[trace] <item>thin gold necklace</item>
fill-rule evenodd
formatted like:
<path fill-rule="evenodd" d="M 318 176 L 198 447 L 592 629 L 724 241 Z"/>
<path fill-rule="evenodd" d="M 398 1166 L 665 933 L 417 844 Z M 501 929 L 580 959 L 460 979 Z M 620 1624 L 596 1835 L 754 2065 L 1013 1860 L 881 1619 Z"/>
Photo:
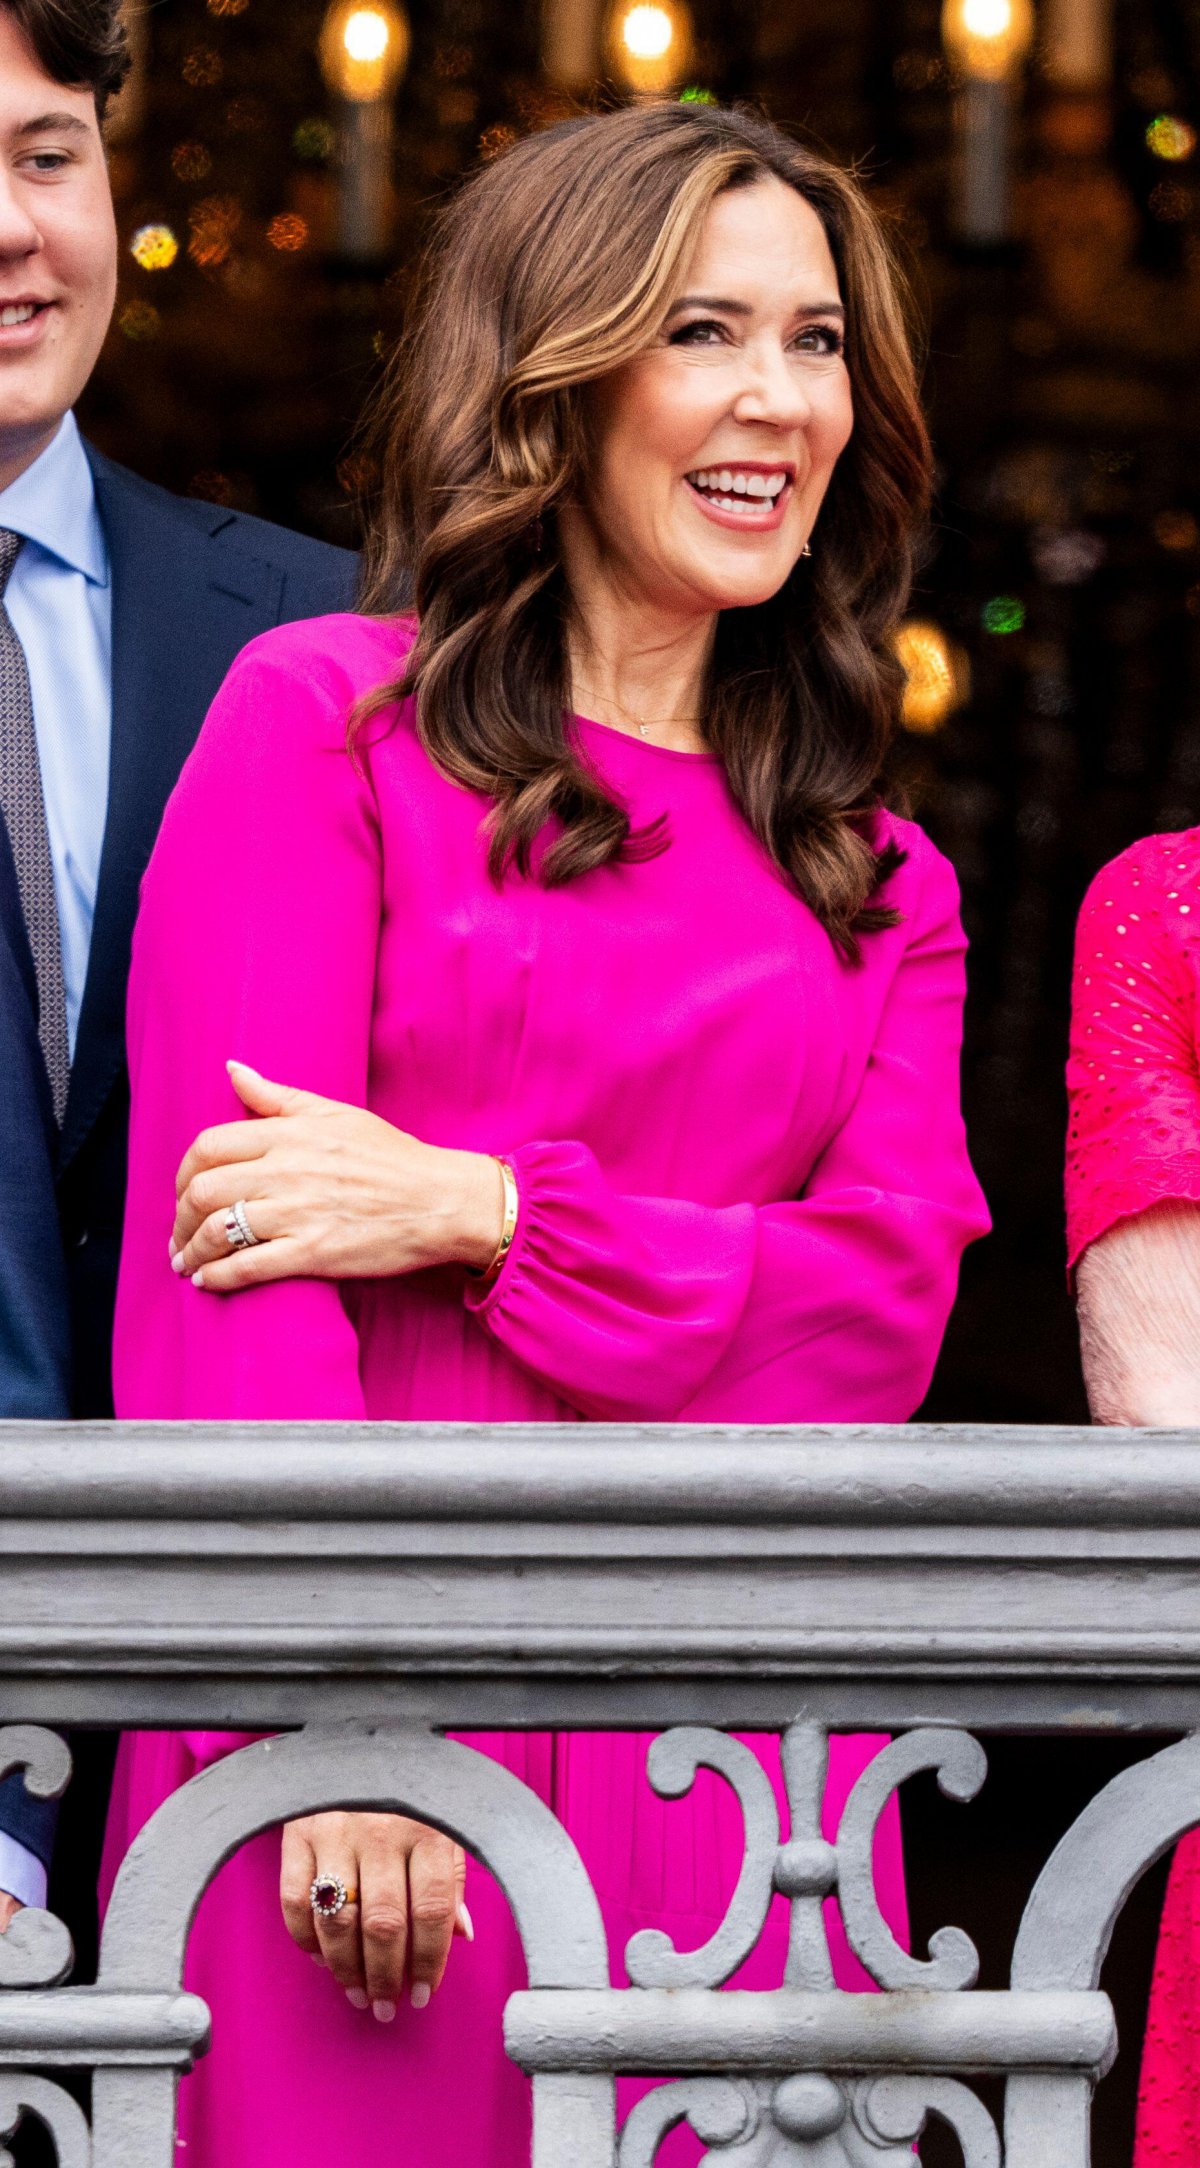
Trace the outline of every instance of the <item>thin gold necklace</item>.
<path fill-rule="evenodd" d="M 613 707 L 626 723 L 634 724 L 641 739 L 647 739 L 650 732 L 667 726 L 659 722 L 643 719 L 624 708 L 614 700 L 607 704 Z M 693 716 L 671 718 L 672 722 L 677 725 L 687 725 L 702 734 L 701 718 Z"/>

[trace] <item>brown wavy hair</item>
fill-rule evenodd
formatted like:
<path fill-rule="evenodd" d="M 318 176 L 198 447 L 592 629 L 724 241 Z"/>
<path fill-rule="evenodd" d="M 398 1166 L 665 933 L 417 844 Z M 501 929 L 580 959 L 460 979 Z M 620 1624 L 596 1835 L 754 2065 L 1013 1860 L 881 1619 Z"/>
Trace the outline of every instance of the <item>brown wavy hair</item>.
<path fill-rule="evenodd" d="M 910 591 L 915 543 L 928 509 L 931 461 L 901 281 L 878 220 L 853 177 L 751 112 L 666 103 L 573 120 L 525 140 L 472 177 L 441 215 L 406 333 L 384 381 L 373 418 L 381 488 L 367 547 L 363 610 L 387 617 L 416 604 L 419 630 L 401 678 L 372 694 L 353 724 L 411 695 L 424 748 L 442 773 L 491 799 L 490 867 L 498 881 L 509 867 L 557 885 L 615 858 L 644 856 L 665 846 L 662 832 L 637 831 L 571 741 L 567 588 L 557 546 L 555 508 L 587 497 L 589 469 L 588 386 L 650 346 L 679 288 L 708 209 L 719 194 L 773 176 L 797 190 L 821 219 L 841 281 L 856 426 L 823 503 L 816 549 L 769 602 L 720 613 L 705 692 L 705 730 L 748 825 L 845 955 L 858 956 L 858 935 L 896 921 L 875 894 L 902 854 L 874 846 L 882 769 L 897 718 L 903 679 L 889 640 Z"/>

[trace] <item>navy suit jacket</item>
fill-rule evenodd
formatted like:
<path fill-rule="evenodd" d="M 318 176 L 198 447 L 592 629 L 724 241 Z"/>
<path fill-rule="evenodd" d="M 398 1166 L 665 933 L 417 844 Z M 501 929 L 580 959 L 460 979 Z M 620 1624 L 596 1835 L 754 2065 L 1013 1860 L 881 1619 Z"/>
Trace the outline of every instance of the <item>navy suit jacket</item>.
<path fill-rule="evenodd" d="M 275 625 L 354 606 L 358 561 L 349 553 L 211 503 L 180 499 L 87 449 L 112 566 L 113 704 L 109 800 L 87 977 L 61 1137 L 55 1141 L 36 1037 L 32 962 L 16 902 L 13 866 L 0 820 L 0 1078 L 0 1413 L 54 1417 L 69 1411 L 79 1418 L 112 1416 L 111 1338 L 125 1188 L 129 1091 L 125 1060 L 125 994 L 139 885 L 171 790 L 210 704 L 237 653 L 253 637 Z M 55 1807 L 27 1799 L 19 1778 L 0 1785 L 0 1826 L 45 1859 L 52 1841 Z M 58 1208 L 56 1224 L 48 1182 L 55 1152 Z"/>

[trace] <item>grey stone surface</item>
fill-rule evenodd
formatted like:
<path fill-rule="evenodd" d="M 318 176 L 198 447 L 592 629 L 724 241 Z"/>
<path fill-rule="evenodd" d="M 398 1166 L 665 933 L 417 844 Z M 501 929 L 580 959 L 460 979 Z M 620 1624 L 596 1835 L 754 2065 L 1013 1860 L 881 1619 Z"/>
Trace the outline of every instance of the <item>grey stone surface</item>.
<path fill-rule="evenodd" d="M 44 1724 L 160 1724 L 284 1731 L 230 1754 L 171 1797 L 131 1847 L 112 1894 L 96 1987 L 59 1986 L 70 1955 L 60 1923 L 31 1912 L 0 1943 L 0 2137 L 23 2111 L 41 2117 L 66 2168 L 174 2168 L 176 2082 L 209 2044 L 209 2012 L 181 1987 L 186 1938 L 204 1887 L 241 1842 L 284 1818 L 338 1805 L 406 1811 L 450 1831 L 495 1873 L 514 1912 L 531 1979 L 503 2013 L 507 2049 L 534 2080 L 533 2168 L 651 2168 L 667 2130 L 686 2119 L 727 2168 L 906 2168 L 928 2118 L 955 2131 L 966 2168 L 1087 2168 L 1091 2092 L 1116 2050 L 1111 2007 L 1097 1984 L 1113 1923 L 1140 1873 L 1200 1816 L 1200 1455 L 1191 1436 L 1058 1431 L 488 1429 L 0 1425 L 0 1760 L 46 1794 L 62 1789 L 66 1752 Z M 1037 1731 L 1178 1728 L 1195 1734 L 1126 1771 L 1091 1804 L 1049 1862 L 1028 1902 L 1008 1992 L 976 1992 L 974 1949 L 953 1926 L 934 1936 L 928 1957 L 900 1950 L 877 1909 L 869 1864 L 878 1816 L 910 1774 L 931 1769 L 967 1812 L 986 1767 L 969 1725 Z M 643 1931 L 625 1952 L 631 1986 L 614 1988 L 599 1906 L 570 1838 L 541 1801 L 500 1765 L 440 1734 L 468 1726 L 666 1728 L 650 1752 L 650 1778 L 665 1797 L 683 1797 L 702 1767 L 733 1787 L 746 1825 L 743 1868 L 725 1920 L 699 1951 Z M 900 1734 L 857 1781 L 833 1844 L 821 1830 L 828 1730 L 869 1726 Z M 791 1907 L 785 1984 L 767 1993 L 720 1988 L 756 1944 L 774 1891 Z M 832 1894 L 879 1995 L 835 1991 L 823 1907 Z M 735 1729 L 781 1731 L 786 1817 L 761 1769 Z M 623 2072 L 666 2078 L 617 2131 L 614 2078 Z M 94 2072 L 92 2128 L 48 2077 L 55 2068 Z M 1006 2078 L 1004 2143 L 969 2081 L 980 2073 Z"/>

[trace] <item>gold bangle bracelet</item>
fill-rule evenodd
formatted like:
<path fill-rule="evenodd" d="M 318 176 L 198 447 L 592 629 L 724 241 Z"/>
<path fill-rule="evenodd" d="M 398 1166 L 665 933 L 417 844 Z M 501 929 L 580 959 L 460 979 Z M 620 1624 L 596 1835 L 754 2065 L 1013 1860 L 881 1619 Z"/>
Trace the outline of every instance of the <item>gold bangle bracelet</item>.
<path fill-rule="evenodd" d="M 501 1171 L 504 1189 L 504 1217 L 501 1237 L 493 1258 L 480 1276 L 480 1285 L 486 1287 L 497 1279 L 507 1259 L 515 1236 L 519 1210 L 519 1193 L 513 1169 L 506 1160 L 497 1157 L 495 1162 Z"/>

